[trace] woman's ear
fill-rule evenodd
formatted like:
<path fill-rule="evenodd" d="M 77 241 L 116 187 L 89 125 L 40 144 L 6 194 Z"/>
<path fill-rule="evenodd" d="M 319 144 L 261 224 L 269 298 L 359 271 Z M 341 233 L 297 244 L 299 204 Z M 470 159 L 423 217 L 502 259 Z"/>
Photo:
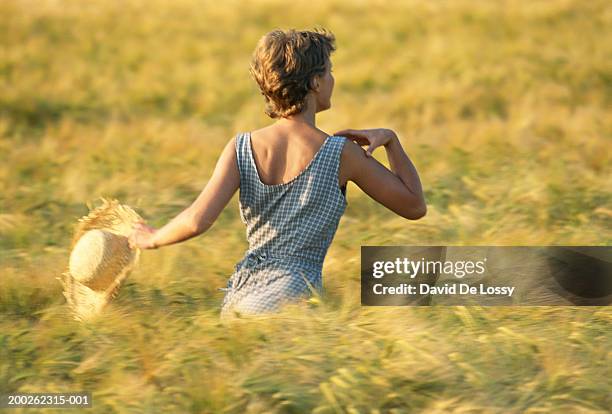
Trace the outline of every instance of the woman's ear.
<path fill-rule="evenodd" d="M 310 84 L 313 91 L 318 92 L 319 86 L 319 81 L 318 76 L 314 76 L 311 80 Z"/>

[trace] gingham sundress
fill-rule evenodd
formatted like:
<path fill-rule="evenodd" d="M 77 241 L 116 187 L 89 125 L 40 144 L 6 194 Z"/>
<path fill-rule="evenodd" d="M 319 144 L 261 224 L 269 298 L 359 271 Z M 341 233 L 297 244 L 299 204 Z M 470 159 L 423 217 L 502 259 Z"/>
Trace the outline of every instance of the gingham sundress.
<path fill-rule="evenodd" d="M 289 182 L 273 185 L 264 184 L 260 179 L 252 152 L 250 133 L 241 133 L 236 136 L 237 158 L 240 176 L 239 204 L 241 221 L 246 224 L 246 235 L 249 245 L 247 252 L 237 264 L 225 288 L 218 288 L 225 291 L 220 314 L 222 319 L 230 314 L 259 314 L 278 311 L 283 304 L 322 292 L 322 268 L 324 259 L 346 207 L 346 186 L 340 187 L 338 175 L 341 154 L 346 138 L 338 136 L 328 136 L 306 168 Z"/>

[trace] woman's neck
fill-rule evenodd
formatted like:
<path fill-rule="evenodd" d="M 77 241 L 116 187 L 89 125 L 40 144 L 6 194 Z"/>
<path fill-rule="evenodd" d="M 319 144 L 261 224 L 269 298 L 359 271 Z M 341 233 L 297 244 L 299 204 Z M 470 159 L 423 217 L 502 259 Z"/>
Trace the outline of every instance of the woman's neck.
<path fill-rule="evenodd" d="M 285 125 L 289 126 L 298 124 L 299 125 L 307 125 L 313 128 L 316 128 L 316 119 L 315 112 L 312 108 L 312 105 L 308 105 L 306 109 L 301 112 L 297 114 L 291 115 L 287 117 L 280 118 L 276 123 L 280 125 Z"/>

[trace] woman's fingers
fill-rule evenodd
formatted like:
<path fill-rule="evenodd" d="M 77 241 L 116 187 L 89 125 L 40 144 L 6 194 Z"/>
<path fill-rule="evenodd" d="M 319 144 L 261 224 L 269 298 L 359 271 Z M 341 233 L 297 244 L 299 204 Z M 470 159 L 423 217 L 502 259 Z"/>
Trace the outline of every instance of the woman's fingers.
<path fill-rule="evenodd" d="M 138 231 L 151 233 L 155 231 L 155 228 L 152 227 L 143 222 L 137 222 L 133 227 L 134 230 Z"/>
<path fill-rule="evenodd" d="M 366 156 L 371 157 L 373 152 L 376 148 L 380 146 L 381 145 L 377 142 L 373 141 L 369 146 L 367 150 L 366 151 Z"/>
<path fill-rule="evenodd" d="M 351 140 L 361 146 L 368 145 L 372 142 L 366 138 L 356 137 L 347 137 Z"/>
<path fill-rule="evenodd" d="M 131 249 L 135 249 L 137 247 L 136 244 L 135 236 L 135 232 L 132 232 L 128 237 L 128 242 L 129 246 Z"/>
<path fill-rule="evenodd" d="M 344 129 L 336 132 L 334 135 L 343 136 L 347 137 L 361 146 L 369 145 L 365 153 L 367 157 L 371 157 L 373 152 L 380 144 L 380 140 L 376 133 L 375 134 L 376 130 L 367 130 Z"/>
<path fill-rule="evenodd" d="M 342 136 L 353 139 L 367 139 L 368 137 L 367 133 L 364 131 L 349 129 L 344 129 L 333 134 L 336 136 Z"/>
<path fill-rule="evenodd" d="M 361 146 L 369 144 L 370 142 L 369 138 L 364 134 L 358 130 L 348 129 L 343 129 L 333 134 L 336 136 L 343 136 L 355 142 Z"/>
<path fill-rule="evenodd" d="M 334 133 L 334 135 L 341 136 L 351 135 L 352 136 L 359 136 L 361 135 L 359 130 L 349 129 L 344 129 Z"/>
<path fill-rule="evenodd" d="M 149 226 L 143 222 L 136 222 L 132 227 L 132 231 L 128 238 L 128 243 L 131 249 L 143 248 L 143 239 L 145 239 L 155 230 L 153 227 Z"/>

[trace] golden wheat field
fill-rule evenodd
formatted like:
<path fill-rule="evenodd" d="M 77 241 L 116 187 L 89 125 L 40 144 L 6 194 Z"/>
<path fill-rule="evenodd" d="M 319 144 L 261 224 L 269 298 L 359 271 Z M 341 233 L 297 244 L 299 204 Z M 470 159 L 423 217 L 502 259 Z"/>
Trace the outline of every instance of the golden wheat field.
<path fill-rule="evenodd" d="M 360 305 L 360 245 L 610 245 L 612 241 L 612 58 L 612 6 L 608 0 L 502 1 L 405 1 L 313 0 L 306 2 L 258 1 L 90 1 L 2 0 L 0 10 L 0 393 L 91 391 L 94 407 L 66 412 L 115 413 L 608 413 L 612 403 L 612 312 L 609 307 L 366 307 Z M 136 209 L 153 226 L 160 227 L 190 204 L 204 187 L 226 142 L 239 132 L 259 128 L 271 122 L 263 112 L 263 100 L 248 73 L 249 57 L 259 37 L 273 28 L 314 28 L 322 25 L 336 35 L 338 49 L 332 56 L 336 81 L 331 110 L 320 113 L 317 126 L 330 133 L 345 128 L 392 127 L 420 173 L 429 213 L 419 221 L 407 221 L 373 201 L 352 183 L 347 187 L 348 204 L 322 270 L 326 295 L 306 308 L 228 326 L 218 322 L 223 287 L 248 245 L 238 211 L 238 192 L 208 232 L 183 243 L 143 252 L 140 263 L 100 319 L 85 325 L 69 319 L 58 278 L 67 266 L 73 227 L 99 197 L 114 197 Z M 15 408 L 7 412 L 45 412 L 49 410 Z M 381 149 L 373 155 L 388 166 Z"/>

